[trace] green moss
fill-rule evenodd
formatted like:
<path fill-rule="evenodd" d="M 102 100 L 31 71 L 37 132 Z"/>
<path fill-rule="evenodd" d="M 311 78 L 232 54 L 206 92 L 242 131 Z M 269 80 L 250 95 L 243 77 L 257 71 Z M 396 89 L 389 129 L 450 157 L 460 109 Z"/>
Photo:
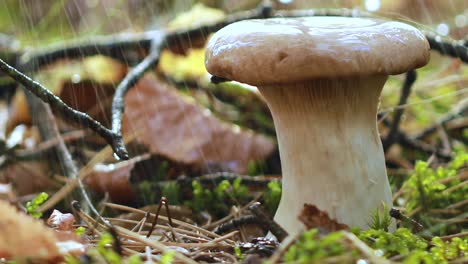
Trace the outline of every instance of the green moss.
<path fill-rule="evenodd" d="M 462 184 L 460 179 L 456 177 L 468 161 L 468 154 L 464 151 L 459 151 L 452 161 L 446 167 L 431 168 L 427 162 L 419 161 L 416 163 L 414 171 L 406 182 L 403 187 L 404 192 L 403 199 L 403 204 L 407 214 L 411 214 L 414 219 L 430 229 L 426 229 L 426 235 L 445 235 L 462 231 L 462 224 L 438 224 L 437 219 L 443 219 L 448 217 L 441 213 L 435 213 L 433 209 L 445 209 L 451 205 L 466 199 L 466 193 L 468 193 L 468 185 Z M 466 211 L 466 206 L 458 209 L 462 211 Z"/>
<path fill-rule="evenodd" d="M 232 184 L 229 181 L 225 180 L 218 184 L 215 188 L 211 189 L 206 188 L 196 181 L 192 181 L 193 195 L 193 199 L 185 202 L 187 205 L 197 212 L 206 211 L 217 217 L 222 217 L 228 214 L 231 206 L 245 204 L 250 200 L 247 187 L 241 184 L 241 179 L 239 178 L 234 180 Z"/>
<path fill-rule="evenodd" d="M 358 255 L 357 251 L 353 249 L 349 249 L 343 240 L 343 233 L 339 232 L 334 232 L 322 237 L 319 236 L 319 232 L 316 228 L 311 230 L 304 232 L 298 239 L 286 252 L 284 256 L 284 261 L 287 263 L 321 263 L 326 258 L 337 256 L 347 256 L 351 259 L 355 259 Z"/>

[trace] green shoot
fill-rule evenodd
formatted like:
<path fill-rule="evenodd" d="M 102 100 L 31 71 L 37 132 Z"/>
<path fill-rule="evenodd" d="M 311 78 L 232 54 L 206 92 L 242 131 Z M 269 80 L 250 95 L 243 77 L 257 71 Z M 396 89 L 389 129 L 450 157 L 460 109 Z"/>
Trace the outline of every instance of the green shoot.
<path fill-rule="evenodd" d="M 40 218 L 42 215 L 42 213 L 37 211 L 37 210 L 48 198 L 49 197 L 47 193 L 43 192 L 41 192 L 34 198 L 30 201 L 26 203 L 26 207 L 27 211 L 28 214 L 35 218 Z"/>

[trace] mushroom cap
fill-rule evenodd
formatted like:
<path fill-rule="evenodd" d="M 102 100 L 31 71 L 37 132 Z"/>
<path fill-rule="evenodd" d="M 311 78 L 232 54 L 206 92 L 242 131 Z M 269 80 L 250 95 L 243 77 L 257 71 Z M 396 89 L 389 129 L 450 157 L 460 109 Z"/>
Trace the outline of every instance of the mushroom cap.
<path fill-rule="evenodd" d="M 340 78 L 358 76 L 399 74 L 425 65 L 429 59 L 429 45 L 424 35 L 417 29 L 407 24 L 393 21 L 365 18 L 337 17 L 305 17 L 303 18 L 278 18 L 251 20 L 245 20 L 228 25 L 213 35 L 208 44 L 206 52 L 205 63 L 208 72 L 216 76 L 253 85 L 275 84 L 297 82 L 319 78 Z"/>

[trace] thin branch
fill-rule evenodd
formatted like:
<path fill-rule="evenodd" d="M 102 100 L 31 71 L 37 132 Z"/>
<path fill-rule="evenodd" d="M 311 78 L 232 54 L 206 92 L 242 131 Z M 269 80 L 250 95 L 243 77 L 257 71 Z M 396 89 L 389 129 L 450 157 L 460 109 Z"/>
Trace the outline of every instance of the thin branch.
<path fill-rule="evenodd" d="M 0 70 L 25 87 L 29 91 L 46 103 L 49 104 L 53 111 L 57 113 L 66 119 L 73 121 L 78 124 L 89 128 L 98 134 L 108 142 L 112 147 L 115 153 L 122 159 L 128 159 L 128 154 L 124 148 L 122 149 L 118 142 L 123 139 L 105 127 L 85 113 L 76 110 L 64 103 L 61 99 L 39 83 L 35 81 L 9 65 L 7 63 L 0 59 Z"/>
<path fill-rule="evenodd" d="M 82 197 L 88 207 L 93 213 L 97 217 L 104 223 L 106 223 L 105 221 L 96 209 L 91 201 L 83 183 L 78 177 L 78 170 L 66 145 L 60 133 L 56 122 L 53 114 L 49 106 L 44 104 L 47 113 L 46 124 L 45 124 L 49 129 L 51 136 L 58 139 L 58 144 L 54 147 L 58 157 L 62 169 L 65 176 L 71 179 L 78 179 L 78 186 Z"/>
<path fill-rule="evenodd" d="M 127 92 L 137 83 L 144 74 L 146 72 L 156 65 L 158 64 L 160 57 L 164 36 L 160 35 L 158 37 L 152 40 L 151 48 L 149 54 L 143 61 L 130 71 L 117 87 L 113 98 L 112 109 L 112 131 L 118 138 L 122 139 L 122 119 L 123 114 L 125 106 L 124 101 L 124 97 Z M 119 148 L 124 149 L 126 148 L 121 139 L 117 143 Z"/>
<path fill-rule="evenodd" d="M 220 235 L 229 231 L 230 230 L 238 228 L 244 225 L 253 224 L 258 224 L 259 222 L 256 216 L 250 215 L 247 215 L 232 219 L 231 220 L 216 227 L 213 231 L 215 233 Z"/>
<path fill-rule="evenodd" d="M 420 140 L 421 140 L 430 135 L 436 132 L 439 127 L 444 127 L 446 123 L 447 123 L 455 119 L 468 115 L 468 99 L 465 99 L 460 102 L 455 109 L 446 115 L 442 117 L 439 121 L 431 126 L 428 127 L 413 137 L 413 139 Z"/>
<path fill-rule="evenodd" d="M 402 131 L 397 131 L 398 135 L 397 136 L 397 141 L 402 147 L 416 150 L 430 155 L 434 154 L 438 157 L 449 161 L 452 157 L 452 155 L 441 150 L 433 146 L 422 141 L 411 138 L 407 134 Z M 387 118 L 380 114 L 379 113 L 379 118 L 385 126 L 390 127 L 391 123 Z M 381 139 L 383 143 L 384 139 Z"/>
<path fill-rule="evenodd" d="M 399 125 L 404 112 L 404 108 L 399 107 L 395 110 L 393 120 L 386 138 L 383 141 L 383 148 L 385 152 L 398 140 L 399 130 Z M 402 88 L 398 105 L 399 106 L 406 104 L 406 103 L 411 91 L 411 88 L 416 80 L 417 76 L 415 69 L 410 71 L 406 73 L 406 77 Z"/>
<path fill-rule="evenodd" d="M 264 211 L 260 203 L 259 202 L 255 202 L 255 203 L 250 206 L 249 205 L 249 210 L 257 217 L 258 221 L 276 237 L 279 242 L 283 241 L 288 235 L 288 233 L 277 223 Z"/>
<path fill-rule="evenodd" d="M 169 47 L 189 43 L 198 38 L 206 38 L 208 34 L 216 31 L 227 25 L 237 21 L 248 19 L 262 18 L 271 16 L 271 7 L 262 5 L 258 8 L 253 10 L 238 12 L 227 16 L 225 20 L 215 23 L 187 29 L 165 32 L 157 30 L 149 31 L 141 33 L 127 33 L 108 36 L 98 36 L 82 41 L 78 41 L 71 43 L 63 43 L 51 46 L 24 54 L 21 59 L 21 63 L 18 68 L 29 71 L 35 71 L 44 66 L 55 62 L 60 59 L 67 58 L 71 59 L 97 55 L 104 55 L 124 61 L 130 60 L 126 52 L 132 51 L 148 51 L 151 47 L 151 43 L 153 39 L 161 38 L 162 35 L 167 35 L 165 47 Z"/>
<path fill-rule="evenodd" d="M 432 49 L 439 52 L 440 54 L 460 59 L 463 63 L 468 63 L 468 47 L 464 45 L 465 44 L 461 41 L 454 41 L 442 40 L 442 38 L 438 36 L 425 35 L 428 41 L 431 48 Z"/>

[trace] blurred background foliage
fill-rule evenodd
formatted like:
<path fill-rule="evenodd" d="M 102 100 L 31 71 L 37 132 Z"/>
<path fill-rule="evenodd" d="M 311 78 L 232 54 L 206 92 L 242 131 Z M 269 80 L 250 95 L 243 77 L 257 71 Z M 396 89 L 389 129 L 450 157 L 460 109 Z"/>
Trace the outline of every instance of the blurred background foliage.
<path fill-rule="evenodd" d="M 55 41 L 98 34 L 107 34 L 125 31 L 138 31 L 146 29 L 160 27 L 179 14 L 190 9 L 194 4 L 199 3 L 229 12 L 253 8 L 260 3 L 260 0 L 165 0 L 46 0 L 3 0 L 0 4 L 0 32 L 12 35 L 21 40 L 24 45 L 37 45 L 37 40 L 43 44 Z M 463 38 L 467 33 L 468 13 L 466 1 L 460 0 L 450 0 L 444 1 L 430 0 L 325 0 L 280 0 L 272 1 L 275 8 L 282 9 L 311 8 L 357 8 L 381 14 L 385 16 L 396 16 L 402 19 L 407 19 L 421 23 L 434 29 L 441 35 L 448 35 L 456 39 Z"/>

